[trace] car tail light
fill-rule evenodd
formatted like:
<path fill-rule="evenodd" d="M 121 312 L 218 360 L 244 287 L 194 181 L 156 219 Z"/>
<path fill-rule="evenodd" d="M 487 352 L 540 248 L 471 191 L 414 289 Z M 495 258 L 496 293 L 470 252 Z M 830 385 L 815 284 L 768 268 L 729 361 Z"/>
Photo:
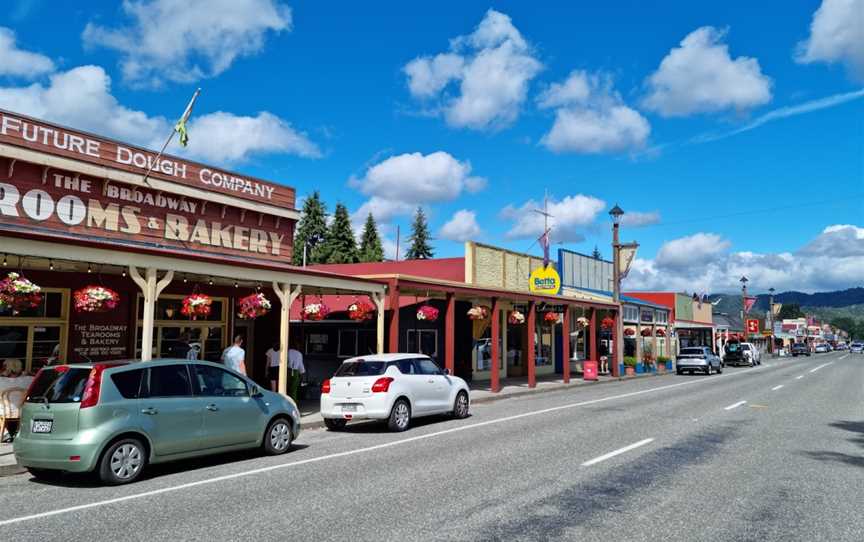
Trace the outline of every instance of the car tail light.
<path fill-rule="evenodd" d="M 383 392 L 388 392 L 390 384 L 395 380 L 391 377 L 383 377 L 378 379 L 377 379 L 371 388 L 372 393 Z"/>
<path fill-rule="evenodd" d="M 321 388 L 321 393 L 324 394 L 329 394 L 331 390 L 331 383 L 329 378 L 322 383 Z"/>
<path fill-rule="evenodd" d="M 92 407 L 98 404 L 101 388 L 102 374 L 106 368 L 111 367 L 103 364 L 95 364 L 91 370 L 87 380 L 80 405 L 80 409 Z"/>

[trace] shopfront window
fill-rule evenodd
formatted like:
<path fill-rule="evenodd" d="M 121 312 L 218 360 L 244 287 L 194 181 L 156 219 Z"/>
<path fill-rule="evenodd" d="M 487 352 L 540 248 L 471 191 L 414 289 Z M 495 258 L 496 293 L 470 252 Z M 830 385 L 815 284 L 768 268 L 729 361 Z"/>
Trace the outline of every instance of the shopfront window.
<path fill-rule="evenodd" d="M 668 313 L 667 311 L 657 310 L 655 313 L 656 323 L 661 324 L 667 324 L 668 322 Z"/>
<path fill-rule="evenodd" d="M 535 330 L 535 366 L 539 367 L 546 366 L 550 366 L 554 364 L 553 351 L 553 334 L 554 326 L 542 322 L 542 318 L 537 318 Z"/>
<path fill-rule="evenodd" d="M 221 361 L 221 353 L 227 345 L 227 298 L 214 298 L 209 317 L 193 320 L 180 313 L 183 296 L 169 295 L 157 300 L 155 316 L 152 350 L 156 358 L 193 359 L 217 362 Z M 138 324 L 136 328 L 136 356 L 140 359 L 141 352 L 143 308 L 143 298 L 138 295 Z"/>
<path fill-rule="evenodd" d="M 21 360 L 25 372 L 33 373 L 42 367 L 65 360 L 66 338 L 68 330 L 68 290 L 52 289 L 43 289 L 43 299 L 39 306 L 13 315 L 9 310 L 0 310 L 0 360 L 11 359 Z"/>
<path fill-rule="evenodd" d="M 654 310 L 650 309 L 643 309 L 641 312 L 641 322 L 644 323 L 649 323 L 647 324 L 653 323 L 654 319 Z"/>
<path fill-rule="evenodd" d="M 424 354 L 433 358 L 437 358 L 438 330 L 432 329 L 417 329 L 406 331 L 407 337 L 406 336 L 407 352 L 418 353 Z"/>
<path fill-rule="evenodd" d="M 630 322 L 637 322 L 639 318 L 639 311 L 637 307 L 633 306 L 625 305 L 623 312 L 623 320 Z"/>
<path fill-rule="evenodd" d="M 338 357 L 345 358 L 373 354 L 377 352 L 377 346 L 374 331 L 365 329 L 339 329 Z"/>

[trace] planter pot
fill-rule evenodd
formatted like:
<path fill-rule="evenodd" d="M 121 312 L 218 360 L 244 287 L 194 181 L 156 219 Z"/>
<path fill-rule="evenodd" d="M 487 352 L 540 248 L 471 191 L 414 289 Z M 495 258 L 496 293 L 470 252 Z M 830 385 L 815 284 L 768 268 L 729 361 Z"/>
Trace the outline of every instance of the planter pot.
<path fill-rule="evenodd" d="M 673 363 L 670 359 L 669 361 L 666 361 L 665 364 L 666 371 L 670 372 L 673 371 Z"/>
<path fill-rule="evenodd" d="M 624 374 L 627 376 L 634 376 L 637 372 L 635 367 L 628 365 L 624 367 Z"/>
<path fill-rule="evenodd" d="M 656 365 L 656 369 L 655 372 L 662 374 L 666 372 L 666 367 L 665 363 L 660 363 Z"/>
<path fill-rule="evenodd" d="M 639 374 L 645 373 L 646 371 L 644 364 L 640 362 L 636 363 L 635 371 L 638 375 Z"/>
<path fill-rule="evenodd" d="M 623 363 L 619 363 L 619 375 L 624 374 L 625 374 L 625 366 Z"/>

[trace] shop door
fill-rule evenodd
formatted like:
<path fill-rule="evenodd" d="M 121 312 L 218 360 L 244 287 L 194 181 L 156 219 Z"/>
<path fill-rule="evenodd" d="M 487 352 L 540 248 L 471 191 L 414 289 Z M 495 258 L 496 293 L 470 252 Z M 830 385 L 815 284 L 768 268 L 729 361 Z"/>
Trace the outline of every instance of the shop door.
<path fill-rule="evenodd" d="M 247 375 L 254 380 L 256 376 L 256 362 L 258 359 L 254 336 L 254 321 L 248 320 L 235 320 L 234 325 L 234 336 L 240 335 L 243 339 L 243 347 L 245 351 L 245 363 Z M 234 337 L 231 337 L 232 342 Z"/>

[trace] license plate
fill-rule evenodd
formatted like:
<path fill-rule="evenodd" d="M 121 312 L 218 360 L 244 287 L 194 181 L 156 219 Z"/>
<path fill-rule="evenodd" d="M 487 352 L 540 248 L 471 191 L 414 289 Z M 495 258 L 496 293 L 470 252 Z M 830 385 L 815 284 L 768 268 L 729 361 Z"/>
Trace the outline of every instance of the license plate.
<path fill-rule="evenodd" d="M 31 433 L 51 433 L 53 428 L 53 420 L 33 420 L 31 428 Z"/>
<path fill-rule="evenodd" d="M 356 412 L 357 410 L 357 405 L 355 404 L 346 404 L 342 405 L 342 411 L 345 412 Z"/>

